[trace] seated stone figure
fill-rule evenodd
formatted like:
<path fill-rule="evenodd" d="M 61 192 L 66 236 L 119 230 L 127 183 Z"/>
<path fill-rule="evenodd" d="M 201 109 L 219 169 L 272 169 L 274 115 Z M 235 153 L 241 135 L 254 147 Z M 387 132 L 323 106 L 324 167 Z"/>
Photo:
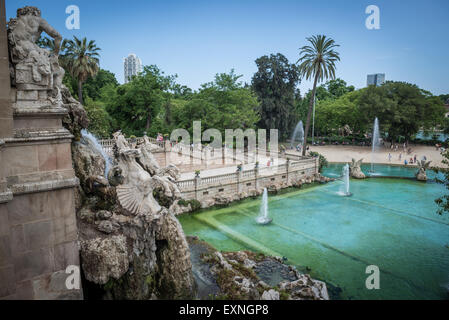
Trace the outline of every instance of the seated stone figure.
<path fill-rule="evenodd" d="M 10 20 L 8 24 L 8 39 L 12 65 L 12 79 L 18 90 L 17 98 L 29 101 L 47 97 L 47 91 L 51 91 L 53 97 L 60 101 L 60 90 L 65 71 L 59 65 L 58 57 L 62 38 L 60 34 L 41 17 L 41 13 L 38 8 L 28 6 L 17 10 L 17 17 Z M 51 53 L 47 50 L 39 47 L 36 42 L 40 37 L 43 31 L 54 39 L 55 48 Z"/>

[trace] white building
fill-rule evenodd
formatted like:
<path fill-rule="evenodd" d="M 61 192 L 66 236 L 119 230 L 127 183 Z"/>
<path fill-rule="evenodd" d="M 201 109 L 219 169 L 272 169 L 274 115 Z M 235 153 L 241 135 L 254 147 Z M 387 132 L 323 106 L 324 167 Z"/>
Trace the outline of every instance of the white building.
<path fill-rule="evenodd" d="M 372 85 L 379 86 L 385 83 L 385 74 L 372 74 L 367 76 L 367 86 L 368 86 Z"/>
<path fill-rule="evenodd" d="M 131 79 L 132 76 L 137 76 L 141 71 L 142 73 L 142 63 L 140 59 L 134 54 L 130 54 L 127 58 L 124 58 L 124 77 L 125 83 L 128 83 Z"/>

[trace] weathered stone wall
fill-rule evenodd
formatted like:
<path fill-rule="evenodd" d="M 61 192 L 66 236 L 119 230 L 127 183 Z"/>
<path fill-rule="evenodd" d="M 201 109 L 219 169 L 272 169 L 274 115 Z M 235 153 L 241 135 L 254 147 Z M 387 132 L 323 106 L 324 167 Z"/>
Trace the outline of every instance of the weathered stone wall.
<path fill-rule="evenodd" d="M 57 191 L 51 191 L 19 195 L 14 195 L 14 199 L 6 204 L 0 206 L 0 297 L 15 299 L 77 299 L 81 297 L 81 292 L 69 290 L 65 287 L 65 281 L 68 275 L 64 273 L 68 265 L 79 265 L 76 219 L 74 213 L 73 189 L 62 189 Z"/>
<path fill-rule="evenodd" d="M 6 18 L 4 0 L 0 0 L 0 139 L 6 137 L 10 137 L 12 134 L 13 121 L 12 120 L 12 110 L 10 102 L 10 78 L 8 52 L 8 44 L 6 32 Z"/>

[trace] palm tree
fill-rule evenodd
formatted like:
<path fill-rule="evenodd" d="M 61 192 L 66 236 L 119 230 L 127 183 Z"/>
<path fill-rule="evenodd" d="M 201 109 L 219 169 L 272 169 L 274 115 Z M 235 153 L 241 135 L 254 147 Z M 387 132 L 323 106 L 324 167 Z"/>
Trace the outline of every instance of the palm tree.
<path fill-rule="evenodd" d="M 40 47 L 48 50 L 51 54 L 55 54 L 59 55 L 59 64 L 64 68 L 66 68 L 67 63 L 66 61 L 66 57 L 63 53 L 65 52 L 68 41 L 66 40 L 62 41 L 60 47 L 57 51 L 56 48 L 56 44 L 54 39 L 51 39 L 47 37 L 41 37 L 37 40 L 36 44 Z"/>
<path fill-rule="evenodd" d="M 86 82 L 89 77 L 94 77 L 97 73 L 99 69 L 99 52 L 101 49 L 97 47 L 94 40 L 89 41 L 89 43 L 85 37 L 81 40 L 74 36 L 74 40 L 64 40 L 63 45 L 65 49 L 65 53 L 62 58 L 65 70 L 68 70 L 72 77 L 76 79 L 78 83 L 78 99 L 81 104 L 83 104 L 83 94 L 82 89 L 84 82 Z"/>
<path fill-rule="evenodd" d="M 340 60 L 339 53 L 333 50 L 338 46 L 333 39 L 328 38 L 324 35 L 317 35 L 307 38 L 307 40 L 312 45 L 303 46 L 300 50 L 300 57 L 297 63 L 301 62 L 299 69 L 300 75 L 308 80 L 314 77 L 314 81 L 312 93 L 310 100 L 305 131 L 303 151 L 304 156 L 306 152 L 307 139 L 310 128 L 311 115 L 312 115 L 315 96 L 317 84 L 325 79 L 335 79 L 335 70 L 336 68 L 335 63 Z"/>

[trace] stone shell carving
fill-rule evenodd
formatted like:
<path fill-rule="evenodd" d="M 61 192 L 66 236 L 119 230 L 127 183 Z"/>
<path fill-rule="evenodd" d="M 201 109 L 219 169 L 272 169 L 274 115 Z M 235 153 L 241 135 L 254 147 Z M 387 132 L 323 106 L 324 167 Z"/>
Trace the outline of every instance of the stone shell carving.
<path fill-rule="evenodd" d="M 118 186 L 116 189 L 118 199 L 120 202 L 121 206 L 130 212 L 135 215 L 144 213 L 142 209 L 144 204 L 144 195 L 139 192 L 137 188 L 133 186 L 126 185 L 124 186 Z"/>

